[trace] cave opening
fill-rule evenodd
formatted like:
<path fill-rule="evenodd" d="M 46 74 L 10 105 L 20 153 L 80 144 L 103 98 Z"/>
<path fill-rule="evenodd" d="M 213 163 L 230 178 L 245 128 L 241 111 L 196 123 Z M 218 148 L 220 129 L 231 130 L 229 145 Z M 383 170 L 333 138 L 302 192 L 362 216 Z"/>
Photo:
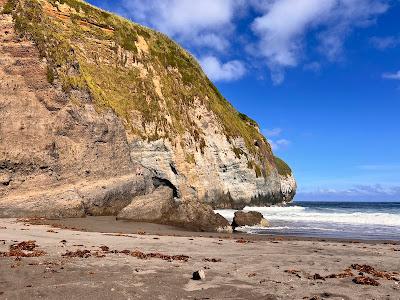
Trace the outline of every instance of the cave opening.
<path fill-rule="evenodd" d="M 161 186 L 166 186 L 172 189 L 173 191 L 173 196 L 178 199 L 179 195 L 177 188 L 167 179 L 158 177 L 153 177 L 153 185 L 157 188 Z"/>

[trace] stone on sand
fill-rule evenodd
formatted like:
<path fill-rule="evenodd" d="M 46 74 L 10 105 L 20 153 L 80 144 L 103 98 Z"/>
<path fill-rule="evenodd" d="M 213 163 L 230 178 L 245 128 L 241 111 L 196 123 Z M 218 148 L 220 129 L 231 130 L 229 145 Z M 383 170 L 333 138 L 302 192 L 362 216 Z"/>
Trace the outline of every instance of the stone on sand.
<path fill-rule="evenodd" d="M 193 275 L 192 279 L 195 280 L 204 280 L 205 278 L 205 274 L 204 270 L 197 270 L 199 271 L 195 271 L 193 274 Z"/>

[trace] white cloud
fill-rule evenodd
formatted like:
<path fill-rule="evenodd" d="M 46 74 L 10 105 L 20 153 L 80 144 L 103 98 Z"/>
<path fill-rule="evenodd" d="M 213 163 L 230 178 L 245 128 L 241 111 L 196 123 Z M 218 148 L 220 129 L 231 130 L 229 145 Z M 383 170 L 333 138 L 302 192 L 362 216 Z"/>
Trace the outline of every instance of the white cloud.
<path fill-rule="evenodd" d="M 200 47 L 212 48 L 220 52 L 224 52 L 225 50 L 229 48 L 230 45 L 228 40 L 223 36 L 219 36 L 218 34 L 214 33 L 208 33 L 206 34 L 199 34 L 195 39 L 191 41 L 193 45 Z"/>
<path fill-rule="evenodd" d="M 246 68 L 242 62 L 235 60 L 224 63 L 221 63 L 216 57 L 212 56 L 208 56 L 200 59 L 200 63 L 206 73 L 212 80 L 217 81 L 230 81 L 237 80 L 244 76 L 246 72 Z"/>
<path fill-rule="evenodd" d="M 265 129 L 262 131 L 264 135 L 268 137 L 268 138 L 280 136 L 283 130 L 280 128 L 274 128 L 272 129 Z"/>
<path fill-rule="evenodd" d="M 372 37 L 370 40 L 370 42 L 376 49 L 383 50 L 396 47 L 396 46 L 400 45 L 400 38 L 392 36 L 388 36 L 386 37 Z"/>
<path fill-rule="evenodd" d="M 400 80 L 400 71 L 393 73 L 384 73 L 382 76 L 382 78 L 387 79 L 396 80 Z"/>
<path fill-rule="evenodd" d="M 295 0 L 272 0 L 261 6 L 265 10 L 262 16 L 255 19 L 252 26 L 253 31 L 260 39 L 258 45 L 254 51 L 264 57 L 271 71 L 272 79 L 275 84 L 280 84 L 284 79 L 284 69 L 292 67 L 296 67 L 303 56 L 305 47 L 304 39 L 307 34 L 317 32 L 316 37 L 319 42 L 319 51 L 329 59 L 334 60 L 341 55 L 345 38 L 354 27 L 367 26 L 373 23 L 375 17 L 387 10 L 388 6 L 379 0 Z M 260 1 L 256 2 L 260 8 Z"/>
<path fill-rule="evenodd" d="M 282 66 L 296 66 L 297 64 L 300 45 L 296 39 L 305 32 L 306 28 L 319 16 L 326 13 L 331 7 L 334 4 L 332 0 L 323 1 L 317 0 L 299 0 L 295 1 L 288 0 L 275 1 L 266 14 L 261 17 L 256 18 L 253 24 L 253 31 L 260 36 L 261 40 L 262 54 L 269 59 L 271 63 Z"/>
<path fill-rule="evenodd" d="M 307 58 L 308 50 L 317 51 L 330 60 L 334 61 L 342 57 L 344 45 L 347 36 L 357 27 L 364 27 L 373 24 L 377 16 L 387 10 L 389 1 L 385 0 L 217 0 L 204 0 L 200 1 L 188 0 L 123 0 L 124 10 L 123 14 L 137 22 L 156 29 L 168 35 L 193 51 L 196 56 L 201 57 L 205 55 L 230 62 L 226 64 L 212 62 L 213 68 L 223 70 L 213 77 L 225 79 L 228 72 L 223 69 L 242 69 L 235 58 L 220 55 L 232 55 L 233 44 L 248 49 L 253 56 L 239 59 L 245 62 L 255 58 L 261 59 L 268 65 L 273 83 L 280 84 L 285 80 L 285 69 L 296 67 Z M 238 19 L 252 17 L 251 10 L 259 16 L 254 19 L 246 20 L 256 36 L 256 41 L 244 32 L 237 32 Z M 321 66 L 316 62 L 304 68 L 311 70 L 316 70 Z M 305 44 L 309 37 L 314 41 L 313 45 Z M 260 65 L 260 60 L 255 63 Z"/>
<path fill-rule="evenodd" d="M 289 140 L 285 139 L 279 139 L 274 141 L 274 140 L 269 139 L 268 141 L 271 146 L 272 150 L 277 151 L 281 150 L 285 148 L 291 144 L 291 142 Z"/>
<path fill-rule="evenodd" d="M 282 150 L 289 146 L 291 143 L 288 139 L 284 138 L 279 138 L 282 134 L 283 130 L 280 128 L 274 128 L 270 129 L 263 129 L 262 132 L 267 138 L 268 141 L 273 151 L 277 151 Z"/>
<path fill-rule="evenodd" d="M 195 45 L 212 48 L 221 51 L 225 50 L 229 43 L 227 37 L 234 29 L 233 20 L 238 7 L 243 4 L 243 0 L 204 0 L 200 1 L 184 0 L 150 0 L 146 1 L 138 0 L 124 1 L 124 6 L 129 17 L 138 22 L 156 29 L 182 42 L 186 42 Z"/>

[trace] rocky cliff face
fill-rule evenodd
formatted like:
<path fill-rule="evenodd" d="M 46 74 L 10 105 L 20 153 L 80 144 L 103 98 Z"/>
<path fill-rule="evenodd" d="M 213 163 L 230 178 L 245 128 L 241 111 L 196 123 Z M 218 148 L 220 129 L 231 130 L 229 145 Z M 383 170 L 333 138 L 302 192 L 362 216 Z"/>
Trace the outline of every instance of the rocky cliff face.
<path fill-rule="evenodd" d="M 267 204 L 291 200 L 295 194 L 296 184 L 290 170 L 285 164 L 275 158 L 267 141 L 259 132 L 255 122 L 237 111 L 221 96 L 193 58 L 176 44 L 163 35 L 98 9 L 78 0 L 0 0 L 0 7 L 4 8 L 0 23 L 0 216 L 23 215 L 33 211 L 46 216 L 70 216 L 115 214 L 131 202 L 133 197 L 151 192 L 159 185 L 167 185 L 173 188 L 175 196 L 183 200 L 200 199 L 219 207 Z"/>
<path fill-rule="evenodd" d="M 76 91 L 69 95 L 65 94 L 62 89 L 49 83 L 46 76 L 47 66 L 46 61 L 39 58 L 39 52 L 31 41 L 19 38 L 14 31 L 11 15 L 3 14 L 0 18 L 0 194 L 0 216 L 18 216 L 32 213 L 51 217 L 82 216 L 88 213 L 97 214 L 109 214 L 127 205 L 135 195 L 143 194 L 152 190 L 152 178 L 149 171 L 131 160 L 123 124 L 112 111 L 104 111 L 101 115 L 97 112 L 87 93 Z M 78 106 L 74 101 L 80 102 Z"/>

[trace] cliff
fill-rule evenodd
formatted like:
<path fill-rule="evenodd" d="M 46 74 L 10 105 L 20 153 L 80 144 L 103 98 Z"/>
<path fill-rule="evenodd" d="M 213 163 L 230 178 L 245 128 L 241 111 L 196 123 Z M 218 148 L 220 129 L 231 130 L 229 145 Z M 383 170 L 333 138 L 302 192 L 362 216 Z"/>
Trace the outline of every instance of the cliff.
<path fill-rule="evenodd" d="M 274 156 L 266 139 L 260 134 L 257 123 L 234 109 L 210 81 L 190 54 L 164 35 L 99 9 L 79 0 L 0 0 L 3 13 L 0 17 L 0 216 L 26 215 L 34 211 L 39 215 L 72 216 L 116 214 L 137 196 L 148 194 L 161 184 L 173 188 L 174 196 L 184 201 L 199 199 L 218 207 L 238 207 L 246 205 L 265 205 L 291 200 L 295 194 L 296 184 L 290 168 L 282 161 Z"/>

